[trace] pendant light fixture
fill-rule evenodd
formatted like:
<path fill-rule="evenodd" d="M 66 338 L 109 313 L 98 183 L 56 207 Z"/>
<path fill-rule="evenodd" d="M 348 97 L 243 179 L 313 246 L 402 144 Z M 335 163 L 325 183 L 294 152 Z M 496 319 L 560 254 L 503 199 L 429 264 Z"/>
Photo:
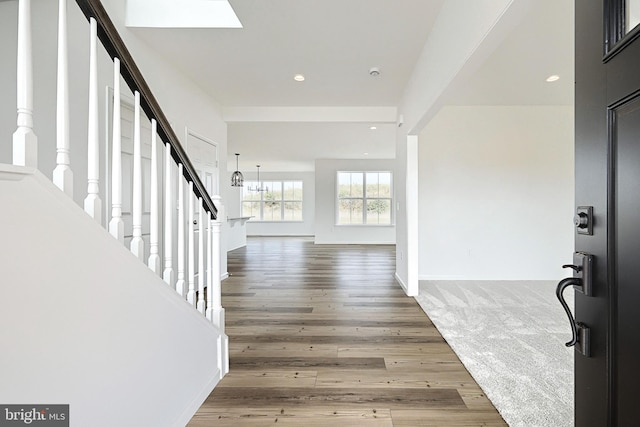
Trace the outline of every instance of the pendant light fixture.
<path fill-rule="evenodd" d="M 262 187 L 262 183 L 260 181 L 260 174 L 259 176 L 260 165 L 256 165 L 257 169 L 257 180 L 256 187 L 251 187 L 250 185 L 248 189 L 249 191 L 260 192 L 269 192 L 269 191 L 268 187 Z"/>
<path fill-rule="evenodd" d="M 236 157 L 236 171 L 232 173 L 231 180 L 231 186 L 234 187 L 243 187 L 244 178 L 242 173 L 239 171 L 238 162 L 239 153 L 235 153 Z"/>

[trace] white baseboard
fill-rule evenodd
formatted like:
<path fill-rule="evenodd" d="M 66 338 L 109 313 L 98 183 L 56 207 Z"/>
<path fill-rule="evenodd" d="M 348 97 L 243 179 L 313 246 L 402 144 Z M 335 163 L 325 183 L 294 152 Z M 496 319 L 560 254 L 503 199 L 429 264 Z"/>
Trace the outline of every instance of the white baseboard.
<path fill-rule="evenodd" d="M 314 241 L 314 244 L 319 245 L 395 245 L 397 242 L 381 241 L 347 241 L 349 242 L 343 241 Z"/>
<path fill-rule="evenodd" d="M 398 282 L 404 291 L 404 292 L 408 294 L 408 287 L 406 284 L 398 274 L 399 273 L 395 272 L 394 275 L 395 280 Z"/>
<path fill-rule="evenodd" d="M 478 280 L 476 279 L 471 279 L 467 277 L 463 276 L 449 275 L 419 275 L 419 280 L 422 281 L 458 281 L 465 280 L 463 281 Z"/>
<path fill-rule="evenodd" d="M 221 281 L 222 281 L 228 278 L 229 277 L 229 273 L 227 272 L 225 272 L 225 273 L 221 275 Z"/>
<path fill-rule="evenodd" d="M 192 401 L 182 413 L 173 425 L 177 427 L 186 426 L 194 415 L 202 405 L 207 398 L 218 383 L 221 377 L 219 369 L 216 369 L 211 378 L 201 391 Z"/>

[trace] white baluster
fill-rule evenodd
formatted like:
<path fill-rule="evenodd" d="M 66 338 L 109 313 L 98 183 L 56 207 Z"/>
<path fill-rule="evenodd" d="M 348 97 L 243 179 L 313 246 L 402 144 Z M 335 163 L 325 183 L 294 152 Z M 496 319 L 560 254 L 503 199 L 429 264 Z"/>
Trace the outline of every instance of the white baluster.
<path fill-rule="evenodd" d="M 207 310 L 207 316 L 220 331 L 224 333 L 224 320 L 225 316 L 221 298 L 221 263 L 220 259 L 221 255 L 221 229 L 222 223 L 217 219 L 211 221 L 211 228 L 212 250 L 209 256 L 212 260 L 212 270 L 211 274 L 212 280 L 209 284 L 208 294 L 209 306 Z M 221 202 L 219 196 L 213 196 L 212 198 L 216 207 L 218 208 L 218 215 L 221 215 Z"/>
<path fill-rule="evenodd" d="M 70 167 L 69 123 L 68 66 L 67 31 L 67 13 L 66 0 L 59 0 L 58 33 L 58 54 L 57 77 L 57 101 L 56 124 L 57 165 L 53 172 L 53 183 L 72 198 L 73 196 L 73 173 Z"/>
<path fill-rule="evenodd" d="M 210 321 L 212 318 L 212 299 L 213 277 L 212 254 L 213 226 L 211 216 L 208 212 L 207 215 L 207 258 L 207 293 L 206 312 L 206 316 Z"/>
<path fill-rule="evenodd" d="M 112 218 L 109 224 L 109 231 L 114 237 L 124 245 L 124 222 L 122 218 L 122 172 L 121 127 L 121 103 L 120 80 L 120 62 L 118 58 L 114 58 L 114 85 L 113 108 L 112 139 L 112 173 L 111 171 L 112 193 Z"/>
<path fill-rule="evenodd" d="M 152 133 L 151 176 L 150 184 L 151 188 L 150 200 L 151 204 L 150 209 L 150 254 L 148 262 L 149 268 L 157 274 L 160 274 L 159 237 L 159 192 L 157 144 L 157 123 L 155 119 L 151 120 Z"/>
<path fill-rule="evenodd" d="M 194 233 L 195 235 L 193 217 L 194 219 L 194 202 L 193 183 L 192 180 L 189 184 L 188 202 L 189 206 L 187 222 L 188 220 L 188 287 L 187 300 L 190 304 L 195 305 L 195 258 Z"/>
<path fill-rule="evenodd" d="M 98 116 L 98 92 L 97 69 L 97 24 L 95 18 L 90 18 L 90 55 L 89 78 L 89 98 L 88 121 L 88 183 L 87 196 L 84 201 L 84 210 L 101 224 L 101 201 L 99 195 L 99 139 Z"/>
<path fill-rule="evenodd" d="M 203 199 L 199 197 L 199 216 L 198 220 L 199 224 L 199 239 L 198 270 L 198 295 L 197 308 L 204 316 L 205 312 L 205 306 L 204 289 L 206 273 L 205 268 L 205 233 L 207 233 L 207 222 L 205 222 L 205 212 L 203 204 Z"/>
<path fill-rule="evenodd" d="M 173 249 L 172 238 L 172 228 L 173 214 L 172 205 L 173 207 L 171 190 L 172 182 L 172 167 L 171 148 L 170 144 L 166 144 L 165 149 L 165 207 L 164 230 L 164 265 L 163 278 L 166 283 L 171 286 L 174 282 L 174 274 L 172 260 L 172 253 Z"/>
<path fill-rule="evenodd" d="M 184 193 L 183 170 L 183 166 L 180 162 L 178 166 L 178 253 L 177 251 L 178 258 L 176 290 L 180 296 L 185 297 L 185 216 L 185 200 Z"/>
<path fill-rule="evenodd" d="M 37 167 L 38 149 L 37 137 L 33 130 L 33 81 L 31 27 L 31 0 L 18 0 L 18 35 L 17 58 L 17 129 L 13 135 L 13 164 L 22 166 Z"/>
<path fill-rule="evenodd" d="M 142 169 L 140 115 L 140 94 L 136 90 L 135 94 L 134 121 L 133 180 L 133 187 L 132 191 L 133 197 L 132 215 L 133 231 L 133 235 L 130 246 L 131 252 L 137 257 L 142 260 L 144 255 L 144 243 L 142 237 Z"/>

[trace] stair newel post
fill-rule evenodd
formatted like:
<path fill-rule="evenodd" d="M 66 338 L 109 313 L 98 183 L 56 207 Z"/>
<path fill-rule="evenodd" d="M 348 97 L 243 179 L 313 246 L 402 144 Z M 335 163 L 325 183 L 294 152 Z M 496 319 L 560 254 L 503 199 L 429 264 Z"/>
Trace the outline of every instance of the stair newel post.
<path fill-rule="evenodd" d="M 211 242 L 212 250 L 209 256 L 212 261 L 211 281 L 209 284 L 208 296 L 209 302 L 208 316 L 214 325 L 220 329 L 224 334 L 224 309 L 222 308 L 221 289 L 221 229 L 222 223 L 219 218 L 211 221 Z M 218 216 L 222 213 L 220 196 L 213 196 L 212 198 L 215 206 L 218 208 Z"/>
<path fill-rule="evenodd" d="M 165 196 L 164 231 L 164 264 L 163 279 L 170 287 L 174 282 L 174 276 L 172 256 L 173 247 L 172 238 L 173 213 L 172 188 L 172 169 L 171 146 L 167 143 L 165 147 L 165 163 L 164 167 L 165 181 Z"/>
<path fill-rule="evenodd" d="M 114 57 L 114 80 L 113 109 L 112 138 L 112 160 L 111 185 L 112 217 L 109 224 L 109 231 L 116 239 L 124 245 L 124 222 L 122 218 L 122 174 L 121 125 L 121 102 L 120 79 L 120 60 Z"/>
<path fill-rule="evenodd" d="M 151 155 L 150 206 L 150 255 L 148 261 L 148 265 L 150 269 L 159 275 L 160 271 L 159 240 L 159 190 L 158 167 L 157 142 L 157 123 L 155 119 L 151 119 L 151 126 L 152 138 Z"/>
<path fill-rule="evenodd" d="M 207 232 L 207 222 L 205 222 L 205 212 L 202 198 L 198 198 L 199 212 L 198 221 L 199 225 L 198 248 L 199 249 L 198 256 L 198 289 L 197 310 L 204 315 L 205 313 L 205 306 L 204 289 L 206 273 L 205 266 L 205 235 Z"/>
<path fill-rule="evenodd" d="M 17 57 L 17 129 L 13 135 L 13 164 L 22 166 L 37 167 L 38 147 L 37 137 L 33 130 L 33 79 L 32 56 L 31 11 L 31 0 L 18 0 L 18 34 Z"/>
<path fill-rule="evenodd" d="M 72 198 L 73 198 L 73 173 L 70 167 L 69 120 L 68 65 L 67 28 L 67 11 L 66 0 L 59 0 L 58 31 L 57 88 L 56 127 L 57 165 L 53 172 L 53 181 L 55 185 Z"/>
<path fill-rule="evenodd" d="M 134 120 L 134 135 L 133 164 L 132 194 L 133 198 L 132 213 L 132 221 L 133 235 L 130 246 L 131 252 L 137 257 L 143 260 L 144 244 L 142 237 L 142 166 L 141 143 L 140 105 L 140 94 L 137 90 L 135 93 Z"/>
<path fill-rule="evenodd" d="M 90 18 L 90 52 L 89 75 L 89 96 L 88 119 L 88 171 L 87 169 L 88 181 L 87 196 L 84 201 L 84 210 L 101 224 L 101 200 L 99 196 L 99 150 L 98 99 L 98 90 L 97 49 L 97 23 L 95 18 Z"/>
<path fill-rule="evenodd" d="M 195 289 L 195 252 L 194 237 L 195 233 L 194 226 L 194 204 L 193 181 L 189 181 L 189 185 L 188 204 L 189 205 L 187 223 L 188 221 L 188 242 L 187 246 L 188 250 L 188 286 L 187 301 L 194 306 L 196 304 Z"/>
<path fill-rule="evenodd" d="M 180 296 L 185 297 L 185 244 L 186 246 L 185 237 L 185 210 L 186 208 L 185 201 L 183 175 L 183 165 L 180 163 L 178 166 L 178 246 L 177 254 L 178 258 L 177 263 L 177 275 L 176 290 Z"/>

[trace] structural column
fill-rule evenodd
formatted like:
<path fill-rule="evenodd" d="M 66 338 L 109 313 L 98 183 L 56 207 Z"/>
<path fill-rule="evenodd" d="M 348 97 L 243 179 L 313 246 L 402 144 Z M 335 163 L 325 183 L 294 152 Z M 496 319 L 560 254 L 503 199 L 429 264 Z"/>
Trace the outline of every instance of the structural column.
<path fill-rule="evenodd" d="M 414 296 L 418 295 L 419 289 L 419 242 L 418 238 L 419 232 L 419 191 L 418 184 L 419 180 L 418 167 L 418 135 L 407 135 L 407 156 L 406 179 L 406 210 L 407 232 L 407 287 L 406 292 L 408 296 Z"/>

